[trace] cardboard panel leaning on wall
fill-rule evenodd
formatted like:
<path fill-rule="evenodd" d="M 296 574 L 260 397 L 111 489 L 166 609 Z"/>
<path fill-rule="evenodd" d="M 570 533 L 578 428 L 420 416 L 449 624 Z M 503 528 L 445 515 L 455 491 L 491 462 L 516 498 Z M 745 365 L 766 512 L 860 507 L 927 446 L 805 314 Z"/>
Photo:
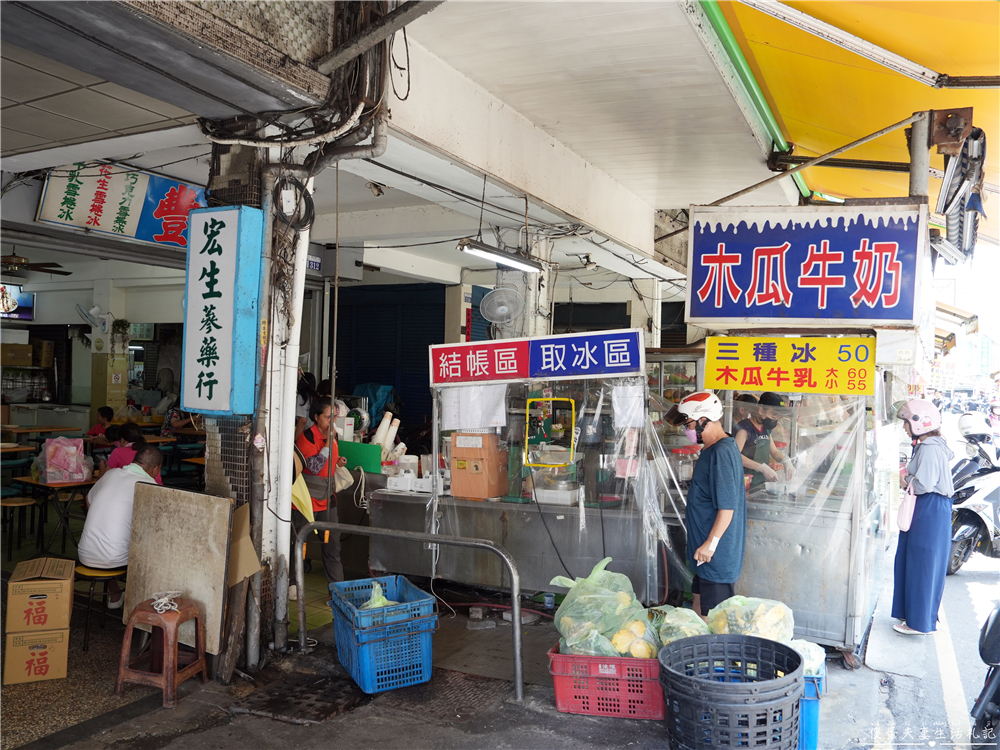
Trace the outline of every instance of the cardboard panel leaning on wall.
<path fill-rule="evenodd" d="M 126 622 L 138 604 L 163 591 L 181 591 L 181 597 L 193 600 L 197 605 L 204 629 L 206 653 L 217 654 L 220 650 L 227 587 L 232 508 L 232 499 L 140 483 L 135 489 L 129 559 L 129 578 L 122 621 Z M 180 627 L 179 641 L 194 646 L 194 624 L 186 623 Z"/>

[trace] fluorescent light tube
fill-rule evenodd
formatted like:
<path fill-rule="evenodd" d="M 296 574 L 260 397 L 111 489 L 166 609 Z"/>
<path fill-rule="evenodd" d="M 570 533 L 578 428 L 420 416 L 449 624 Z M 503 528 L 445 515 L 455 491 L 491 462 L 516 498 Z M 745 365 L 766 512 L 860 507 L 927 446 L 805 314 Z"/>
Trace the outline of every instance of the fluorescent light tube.
<path fill-rule="evenodd" d="M 458 242 L 458 249 L 463 252 L 471 254 L 499 264 L 529 273 L 538 273 L 543 270 L 541 264 L 531 259 L 510 254 L 468 238 L 464 238 Z"/>

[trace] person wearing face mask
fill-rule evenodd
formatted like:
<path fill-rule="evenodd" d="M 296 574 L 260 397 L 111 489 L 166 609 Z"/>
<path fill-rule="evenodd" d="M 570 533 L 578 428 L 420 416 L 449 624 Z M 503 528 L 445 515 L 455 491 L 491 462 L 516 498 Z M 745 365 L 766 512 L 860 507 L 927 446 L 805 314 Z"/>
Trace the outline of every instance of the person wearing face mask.
<path fill-rule="evenodd" d="M 779 480 L 778 474 L 768 465 L 771 458 L 784 464 L 785 479 L 791 479 L 794 474 L 790 459 L 775 446 L 770 433 L 778 424 L 780 413 L 776 410 L 786 406 L 785 401 L 777 394 L 770 392 L 761 393 L 757 409 L 752 411 L 749 417 L 736 424 L 735 442 L 742 455 L 742 466 L 752 473 L 751 489 L 759 486 L 766 482 L 775 482 Z"/>
<path fill-rule="evenodd" d="M 741 573 L 744 557 L 746 534 L 746 497 L 740 453 L 733 439 L 722 428 L 723 405 L 711 391 L 699 391 L 686 397 L 669 411 L 665 420 L 676 426 L 682 426 L 693 442 L 704 445 L 696 463 L 688 491 L 685 523 L 687 534 L 687 559 L 695 573 L 692 583 L 695 610 L 704 620 L 711 609 L 734 594 L 733 585 Z"/>

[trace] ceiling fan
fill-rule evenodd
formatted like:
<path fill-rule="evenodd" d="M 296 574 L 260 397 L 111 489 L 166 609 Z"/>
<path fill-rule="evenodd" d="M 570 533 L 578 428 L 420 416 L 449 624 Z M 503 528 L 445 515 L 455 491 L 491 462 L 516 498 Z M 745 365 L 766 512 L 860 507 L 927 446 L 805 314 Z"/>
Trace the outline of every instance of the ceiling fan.
<path fill-rule="evenodd" d="M 60 264 L 52 262 L 32 263 L 27 258 L 13 254 L 0 257 L 0 263 L 4 271 L 15 272 L 26 270 L 59 275 L 71 275 L 71 271 L 57 270 L 63 268 Z"/>

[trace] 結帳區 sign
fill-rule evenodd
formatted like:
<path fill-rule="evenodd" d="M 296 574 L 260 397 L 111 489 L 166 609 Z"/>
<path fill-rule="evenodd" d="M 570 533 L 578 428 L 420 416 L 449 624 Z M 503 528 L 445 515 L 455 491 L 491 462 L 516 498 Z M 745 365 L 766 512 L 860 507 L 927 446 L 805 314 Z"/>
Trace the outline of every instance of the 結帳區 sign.
<path fill-rule="evenodd" d="M 819 337 L 790 338 L 774 336 L 770 337 L 709 337 L 706 342 L 705 388 L 747 391 L 768 391 L 825 394 L 874 395 L 875 361 L 875 339 L 860 337 L 823 338 Z"/>
<path fill-rule="evenodd" d="M 825 325 L 833 326 L 886 324 L 911 325 L 916 321 L 918 268 L 924 257 L 927 233 L 927 207 L 917 204 L 902 206 L 752 208 L 693 207 L 690 220 L 687 322 L 708 327 L 762 323 Z"/>
<path fill-rule="evenodd" d="M 618 330 L 613 331 L 458 344 L 435 345 L 430 347 L 430 383 L 434 385 L 468 382 L 483 382 L 522 379 L 568 379 L 606 377 L 645 376 L 644 348 L 641 330 Z"/>

